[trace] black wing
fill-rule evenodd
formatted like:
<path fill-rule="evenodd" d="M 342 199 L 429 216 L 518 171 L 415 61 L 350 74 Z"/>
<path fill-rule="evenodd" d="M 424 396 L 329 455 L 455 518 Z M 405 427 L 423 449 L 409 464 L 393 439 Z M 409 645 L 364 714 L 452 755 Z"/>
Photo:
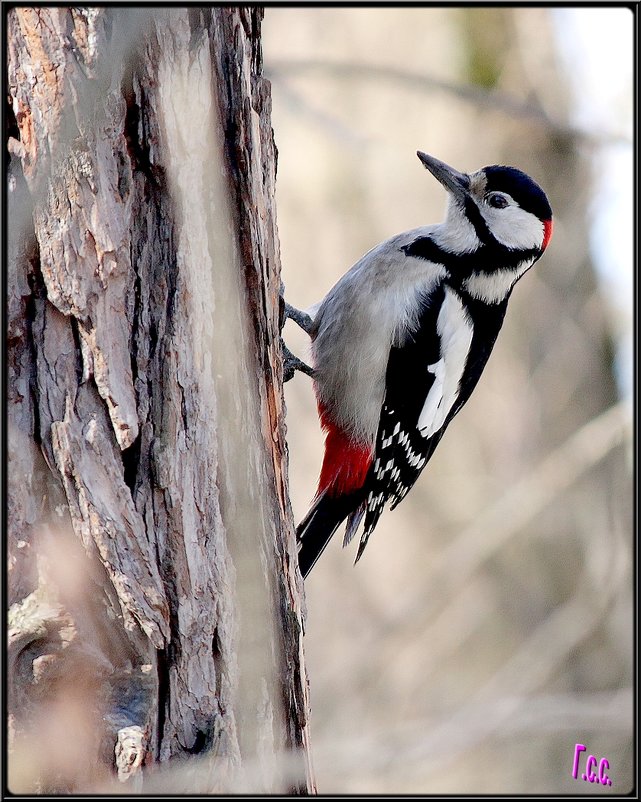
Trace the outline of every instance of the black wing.
<path fill-rule="evenodd" d="M 377 434 L 376 457 L 369 471 L 365 486 L 367 496 L 364 505 L 365 522 L 357 557 L 360 557 L 371 533 L 375 527 L 386 503 L 392 499 L 392 510 L 409 491 L 428 461 L 442 436 L 445 425 L 430 438 L 423 437 L 416 426 L 426 399 L 436 377 L 427 367 L 441 360 L 441 346 L 437 328 L 437 321 L 445 291 L 442 285 L 425 298 L 420 311 L 416 330 L 408 336 L 405 343 L 391 347 L 386 374 L 386 392 Z"/>
<path fill-rule="evenodd" d="M 490 305 L 466 296 L 465 300 L 466 312 L 473 323 L 473 334 L 456 398 L 439 429 L 431 437 L 423 437 L 417 427 L 423 406 L 436 376 L 427 367 L 439 362 L 442 356 L 437 324 L 439 314 L 447 289 L 442 285 L 426 298 L 421 309 L 418 328 L 403 344 L 391 348 L 386 375 L 386 395 L 377 433 L 376 458 L 370 469 L 364 488 L 366 499 L 350 521 L 347 538 L 351 538 L 361 517 L 365 515 L 364 531 L 358 549 L 357 560 L 361 555 L 386 503 L 391 499 L 392 510 L 409 491 L 432 455 L 451 420 L 468 400 L 486 364 L 504 319 L 508 298 L 497 304 Z"/>

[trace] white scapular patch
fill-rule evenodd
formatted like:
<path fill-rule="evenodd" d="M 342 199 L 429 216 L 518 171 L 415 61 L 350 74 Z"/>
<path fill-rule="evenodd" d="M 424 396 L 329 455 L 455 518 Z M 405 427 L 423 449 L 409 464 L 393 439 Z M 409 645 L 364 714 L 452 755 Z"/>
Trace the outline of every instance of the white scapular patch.
<path fill-rule="evenodd" d="M 441 360 L 427 368 L 436 376 L 428 394 L 419 417 L 417 427 L 423 437 L 428 438 L 435 434 L 441 427 L 456 400 L 460 381 L 463 374 L 473 335 L 473 326 L 460 298 L 454 290 L 447 288 L 437 321 L 437 330 L 440 340 Z"/>
<path fill-rule="evenodd" d="M 443 388 L 446 370 L 445 361 L 442 357 L 438 362 L 428 366 L 427 370 L 435 376 L 434 380 L 423 406 L 418 423 L 418 428 L 424 436 L 428 436 L 423 429 L 430 426 L 435 419 L 439 405 L 442 403 L 443 395 Z"/>
<path fill-rule="evenodd" d="M 488 303 L 498 303 L 504 300 L 516 282 L 534 263 L 534 259 L 529 259 L 524 261 L 515 268 L 509 269 L 499 269 L 490 273 L 476 272 L 464 281 L 463 288 L 473 297 Z"/>

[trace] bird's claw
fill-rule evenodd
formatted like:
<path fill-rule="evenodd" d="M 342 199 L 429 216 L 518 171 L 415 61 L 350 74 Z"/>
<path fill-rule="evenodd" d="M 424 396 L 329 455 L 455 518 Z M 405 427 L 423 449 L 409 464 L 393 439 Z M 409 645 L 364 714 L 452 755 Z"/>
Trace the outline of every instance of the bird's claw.
<path fill-rule="evenodd" d="M 312 335 L 313 323 L 312 317 L 306 313 L 299 310 L 287 303 L 284 298 L 282 293 L 284 289 L 281 284 L 280 307 L 281 332 L 287 319 L 291 319 L 310 336 Z M 283 381 L 286 382 L 292 379 L 297 370 L 306 374 L 313 378 L 315 374 L 313 368 L 291 353 L 281 338 L 281 343 L 283 359 Z"/>
<path fill-rule="evenodd" d="M 283 358 L 283 382 L 286 382 L 292 379 L 297 370 L 306 374 L 313 378 L 314 376 L 314 369 L 290 352 L 282 340 L 281 343 Z"/>

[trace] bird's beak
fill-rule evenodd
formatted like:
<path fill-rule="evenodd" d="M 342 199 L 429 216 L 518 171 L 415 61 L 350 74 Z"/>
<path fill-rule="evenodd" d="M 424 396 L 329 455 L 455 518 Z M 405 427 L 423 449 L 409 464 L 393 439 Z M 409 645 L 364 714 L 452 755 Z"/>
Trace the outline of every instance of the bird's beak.
<path fill-rule="evenodd" d="M 423 164 L 446 189 L 458 200 L 463 202 L 469 194 L 470 180 L 468 175 L 461 173 L 439 160 L 421 151 L 417 151 L 417 155 Z"/>

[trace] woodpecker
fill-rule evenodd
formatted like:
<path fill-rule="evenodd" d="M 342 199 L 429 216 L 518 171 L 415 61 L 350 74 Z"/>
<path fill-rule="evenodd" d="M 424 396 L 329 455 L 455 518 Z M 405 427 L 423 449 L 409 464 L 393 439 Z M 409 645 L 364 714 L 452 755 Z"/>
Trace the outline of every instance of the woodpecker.
<path fill-rule="evenodd" d="M 490 165 L 470 174 L 461 173 L 437 159 L 418 150 L 419 160 L 449 193 L 444 223 L 409 230 L 380 243 L 363 256 L 336 284 L 308 316 L 288 306 L 286 314 L 309 332 L 312 342 L 312 370 L 298 359 L 296 367 L 312 374 L 321 425 L 327 436 L 317 492 L 309 511 L 297 528 L 299 568 L 305 578 L 342 522 L 347 520 L 344 545 L 350 542 L 363 521 L 356 561 L 360 558 L 386 504 L 393 510 L 416 482 L 450 423 L 472 394 L 500 331 L 513 286 L 543 254 L 553 233 L 552 211 L 546 195 L 535 181 L 516 167 Z"/>

